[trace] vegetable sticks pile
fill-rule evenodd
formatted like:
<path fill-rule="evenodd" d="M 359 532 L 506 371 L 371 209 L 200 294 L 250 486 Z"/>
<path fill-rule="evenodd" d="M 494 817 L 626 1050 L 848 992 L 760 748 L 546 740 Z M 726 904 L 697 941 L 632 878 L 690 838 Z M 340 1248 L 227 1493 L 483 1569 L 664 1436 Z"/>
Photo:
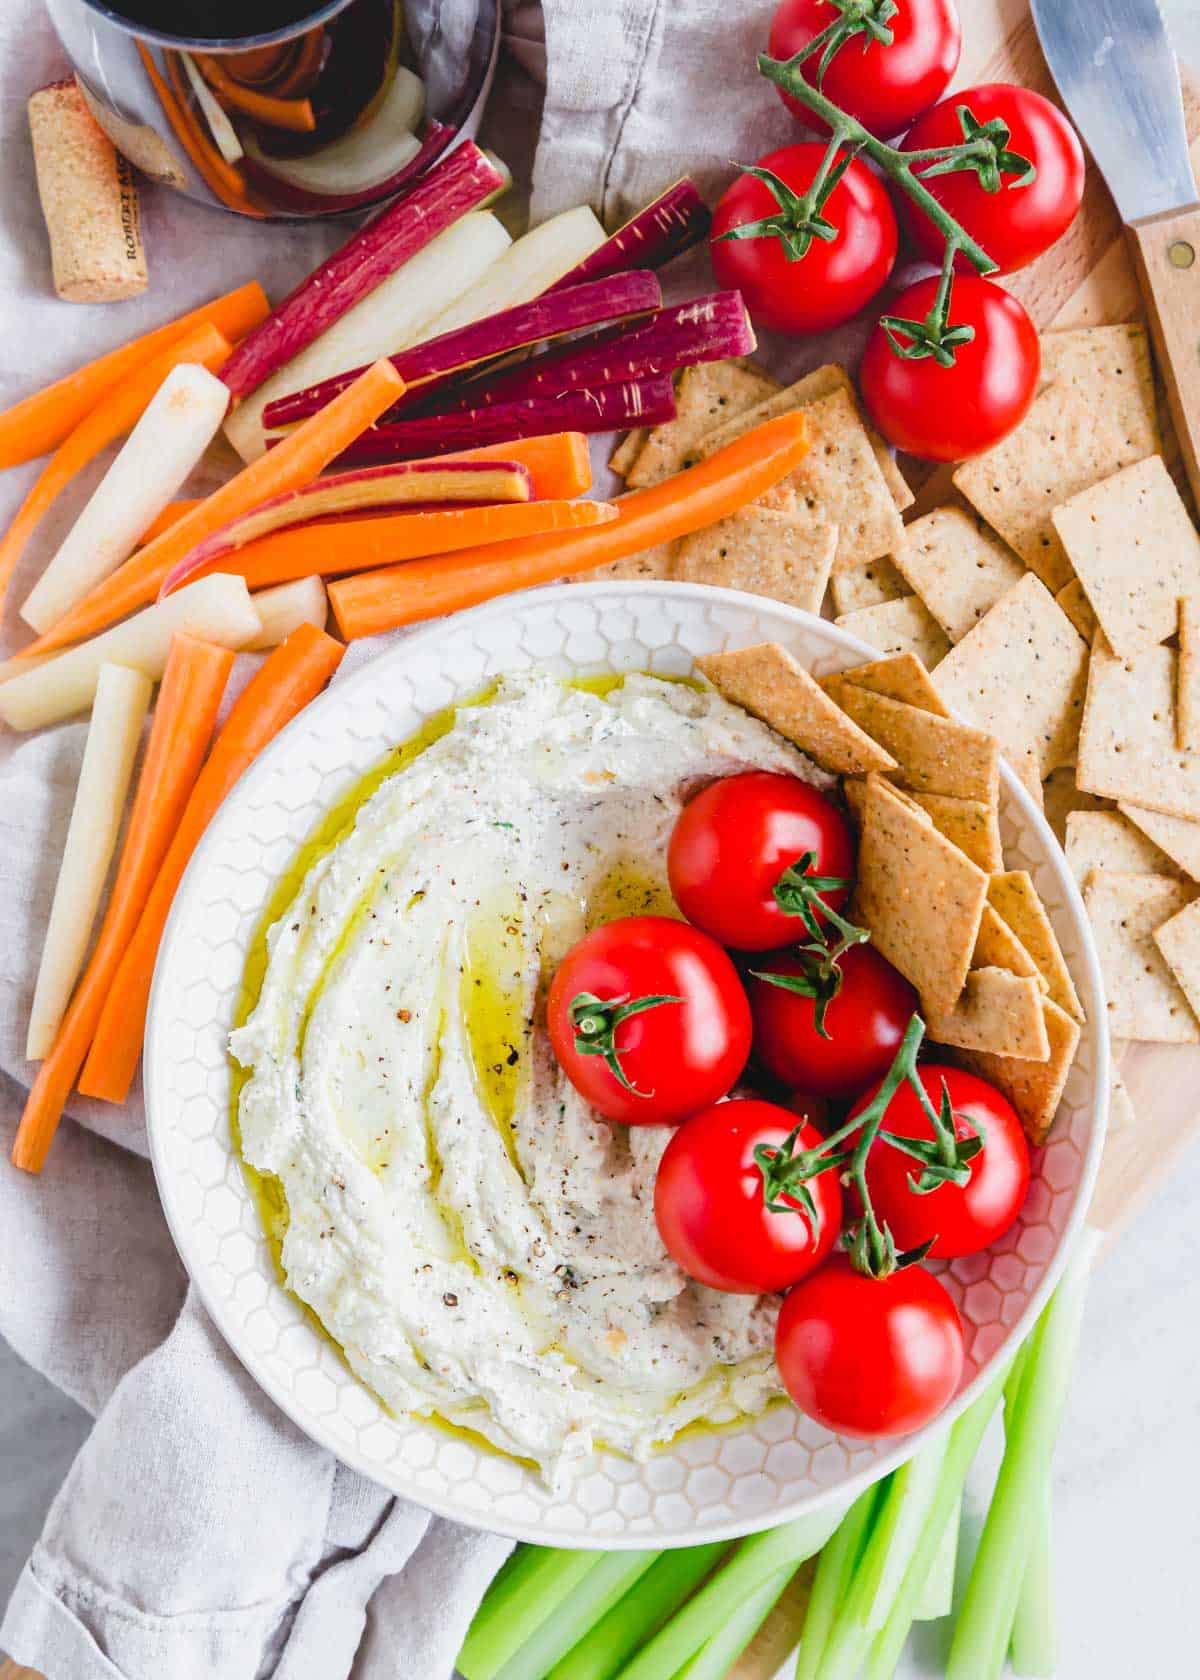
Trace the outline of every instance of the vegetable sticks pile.
<path fill-rule="evenodd" d="M 755 344 L 739 294 L 721 293 L 665 308 L 655 269 L 704 235 L 709 216 L 691 181 L 680 181 L 608 239 L 589 209 L 567 211 L 514 242 L 485 207 L 509 182 L 505 168 L 468 141 L 440 160 L 272 309 L 258 284 L 245 285 L 101 358 L 0 415 L 0 467 L 51 454 L 0 544 L 0 596 L 6 591 L 48 511 L 99 453 L 118 443 L 118 454 L 19 609 L 38 635 L 0 670 L 0 721 L 22 731 L 93 713 L 29 1027 L 29 1057 L 41 1062 L 12 1155 L 19 1167 L 39 1171 L 71 1089 L 120 1103 L 137 1069 L 153 964 L 177 882 L 205 825 L 241 770 L 332 674 L 343 647 L 324 631 L 330 596 L 344 638 L 367 635 L 592 567 L 709 525 L 781 481 L 807 450 L 805 422 L 790 415 L 618 506 L 593 499 L 586 433 L 675 415 L 673 375 L 683 367 L 747 353 Z M 246 464 L 209 496 L 188 500 L 178 495 L 222 424 Z M 236 651 L 270 653 L 209 750 L 213 724 Z M 101 917 L 101 896 L 155 683 L 161 684 L 110 900 Z"/>
<path fill-rule="evenodd" d="M 816 1557 L 796 1651 L 795 1680 L 889 1680 L 895 1673 L 914 1622 L 949 1616 L 954 1597 L 959 1514 L 967 1475 L 1003 1398 L 1005 1452 L 954 1626 L 947 1669 L 948 1680 L 998 1680 L 1010 1655 L 1017 1676 L 1039 1676 L 1054 1672 L 1055 1640 L 1049 1538 L 1051 1456 L 1073 1366 L 1093 1248 L 1085 1235 L 1060 1285 L 1016 1358 L 953 1424 L 902 1467 L 862 1493 L 846 1511 L 823 1510 L 729 1546 L 707 1545 L 659 1553 L 558 1551 L 520 1546 L 486 1594 L 458 1657 L 458 1669 L 470 1680 L 724 1680 L 802 1566 Z"/>

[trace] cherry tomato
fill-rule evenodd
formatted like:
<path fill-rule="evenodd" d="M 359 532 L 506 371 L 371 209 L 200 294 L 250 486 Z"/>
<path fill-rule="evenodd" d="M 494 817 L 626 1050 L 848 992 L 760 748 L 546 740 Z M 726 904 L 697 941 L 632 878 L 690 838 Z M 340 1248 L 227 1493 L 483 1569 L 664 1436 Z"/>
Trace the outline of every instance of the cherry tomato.
<path fill-rule="evenodd" d="M 1036 393 L 1040 371 L 1040 349 L 1036 330 L 1021 303 L 997 286 L 972 274 L 955 277 L 948 310 L 950 324 L 973 327 L 973 340 L 955 347 L 953 365 L 943 368 L 933 355 L 907 360 L 894 350 L 881 324 L 873 328 L 860 370 L 861 395 L 876 427 L 899 449 L 936 461 L 958 461 L 987 449 L 1011 432 L 1023 420 Z M 889 307 L 888 316 L 924 322 L 934 304 L 940 282 L 934 277 L 920 280 L 901 293 Z"/>
<path fill-rule="evenodd" d="M 666 917 L 646 916 L 620 919 L 592 930 L 567 953 L 552 982 L 547 1003 L 547 1028 L 554 1053 L 573 1086 L 606 1118 L 628 1124 L 674 1124 L 728 1094 L 749 1054 L 751 1032 L 748 1002 L 734 966 L 723 950 L 705 934 L 687 924 Z"/>
<path fill-rule="evenodd" d="M 995 143 L 1033 166 L 1036 174 L 1026 182 L 1016 158 L 1010 168 L 1000 159 L 998 190 L 989 190 L 979 169 L 971 167 L 925 177 L 925 166 L 917 165 L 917 173 L 932 195 L 988 253 L 1003 274 L 1023 268 L 1053 245 L 1069 227 L 1079 208 L 1084 187 L 1085 163 L 1082 148 L 1073 127 L 1050 101 L 1030 89 L 999 83 L 978 86 L 955 94 L 922 116 L 901 143 L 901 150 L 913 151 L 963 144 L 973 123 L 1004 125 Z M 941 266 L 944 238 L 924 213 L 905 194 L 901 207 L 906 228 L 924 256 Z M 959 113 L 963 107 L 971 114 L 965 124 Z M 959 253 L 958 264 L 964 268 L 968 261 Z"/>
<path fill-rule="evenodd" d="M 941 96 L 958 66 L 961 46 L 961 26 L 953 0 L 898 0 L 895 12 L 883 22 L 892 39 L 886 44 L 861 27 L 844 40 L 817 81 L 821 49 L 804 65 L 804 78 L 880 138 L 889 139 L 909 126 L 913 119 Z M 769 38 L 770 56 L 789 60 L 850 10 L 832 0 L 784 0 L 774 15 Z M 818 126 L 808 108 L 779 89 L 782 100 L 807 126 Z M 887 8 L 876 0 L 876 10 L 882 14 Z"/>
<path fill-rule="evenodd" d="M 777 1323 L 775 1353 L 781 1380 L 797 1407 L 835 1433 L 854 1436 L 890 1436 L 911 1433 L 936 1417 L 958 1388 L 963 1362 L 963 1331 L 958 1311 L 940 1280 L 914 1265 L 879 1280 L 856 1271 L 844 1255 L 835 1255 L 817 1272 L 797 1285 L 786 1297 Z"/>
<path fill-rule="evenodd" d="M 846 818 L 830 800 L 797 777 L 753 770 L 714 782 L 688 803 L 677 821 L 668 848 L 668 873 L 673 896 L 686 917 L 724 945 L 741 950 L 766 950 L 809 938 L 798 912 L 785 910 L 774 896 L 783 876 L 807 853 L 815 860 L 805 873 L 850 880 L 854 865 L 854 845 Z M 849 885 L 812 894 L 813 899 L 838 911 L 848 898 Z M 814 911 L 821 926 L 820 908 Z"/>
<path fill-rule="evenodd" d="M 828 1256 L 840 1231 L 842 1198 L 836 1170 L 822 1173 L 807 1185 L 817 1211 L 815 1231 L 809 1213 L 791 1197 L 784 1198 L 792 1211 L 773 1211 L 765 1204 L 763 1175 L 753 1153 L 758 1146 L 779 1150 L 797 1124 L 796 1115 L 767 1101 L 746 1099 L 717 1104 L 691 1117 L 676 1131 L 661 1159 L 655 1187 L 655 1214 L 662 1241 L 675 1262 L 693 1278 L 713 1289 L 754 1294 L 783 1290 L 814 1270 Z M 819 1147 L 822 1135 L 810 1124 L 801 1124 L 797 1142 L 799 1149 Z"/>
<path fill-rule="evenodd" d="M 979 1253 L 1008 1231 L 1025 1201 L 1030 1175 L 1029 1151 L 1019 1119 L 1008 1100 L 990 1083 L 964 1070 L 931 1062 L 919 1064 L 918 1075 L 933 1107 L 940 1110 L 943 1080 L 954 1110 L 956 1138 L 982 1137 L 984 1149 L 969 1162 L 969 1180 L 963 1188 L 947 1182 L 926 1193 L 913 1192 L 909 1180 L 920 1175 L 922 1163 L 879 1138 L 873 1143 L 866 1166 L 866 1182 L 877 1219 L 888 1226 L 900 1251 L 919 1247 L 933 1238 L 931 1256 L 949 1258 Z M 905 1082 L 892 1097 L 882 1123 L 883 1130 L 905 1137 L 933 1141 L 935 1130 L 912 1088 Z M 851 1112 L 851 1119 L 876 1095 L 877 1085 L 864 1094 Z"/>
<path fill-rule="evenodd" d="M 832 240 L 814 236 L 804 254 L 791 259 L 780 235 L 768 232 L 749 238 L 721 238 L 736 227 L 786 214 L 777 196 L 766 183 L 745 172 L 736 178 L 716 206 L 710 237 L 710 253 L 715 277 L 722 288 L 739 289 L 756 324 L 782 333 L 801 334 L 825 330 L 851 319 L 881 289 L 894 265 L 898 248 L 898 227 L 889 196 L 876 176 L 856 159 L 831 191 L 819 214 L 835 231 Z M 772 172 L 791 193 L 802 196 L 812 183 L 826 153 L 825 143 L 807 142 L 779 149 L 761 158 L 757 167 Z"/>
<path fill-rule="evenodd" d="M 748 981 L 756 1054 L 769 1072 L 786 1085 L 825 1097 L 845 1098 L 857 1095 L 866 1085 L 880 1079 L 890 1067 L 918 1002 L 914 989 L 873 946 L 862 944 L 849 947 L 838 960 L 842 975 L 841 989 L 826 1006 L 824 1025 L 828 1038 L 817 1032 L 815 999 L 756 976 L 767 974 L 804 978 L 813 965 L 802 953 L 784 952 L 755 963 Z"/>

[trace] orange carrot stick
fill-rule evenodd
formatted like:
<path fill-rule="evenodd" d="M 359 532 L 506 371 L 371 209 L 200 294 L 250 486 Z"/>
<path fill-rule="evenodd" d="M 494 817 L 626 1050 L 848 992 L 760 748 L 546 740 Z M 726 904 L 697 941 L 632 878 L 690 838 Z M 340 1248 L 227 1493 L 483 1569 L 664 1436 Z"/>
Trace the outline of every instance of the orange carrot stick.
<path fill-rule="evenodd" d="M 241 84 L 228 75 L 215 56 L 200 53 L 193 55 L 205 79 L 224 104 L 274 128 L 295 132 L 314 132 L 317 122 L 309 99 L 289 99 L 261 92 Z"/>
<path fill-rule="evenodd" d="M 330 404 L 302 424 L 276 448 L 261 456 L 131 557 L 23 652 L 40 653 L 91 636 L 139 607 L 153 601 L 169 571 L 205 538 L 266 500 L 307 484 L 393 403 L 405 387 L 387 359 L 374 364 Z"/>
<path fill-rule="evenodd" d="M 83 1094 L 118 1103 L 125 1099 L 141 1053 L 151 982 L 162 934 L 178 885 L 194 850 L 216 811 L 244 771 L 279 731 L 322 689 L 344 655 L 345 646 L 307 622 L 296 629 L 266 660 L 235 703 L 196 782 L 112 982 L 78 1087 Z"/>
<path fill-rule="evenodd" d="M 198 173 L 216 197 L 226 206 L 251 216 L 261 217 L 265 213 L 251 202 L 241 176 L 227 163 L 200 132 L 192 117 L 181 82 L 176 80 L 178 73 L 171 58 L 165 60 L 173 86 L 168 85 L 145 44 L 139 40 L 136 45 L 148 78 L 154 89 L 168 123 L 183 145 Z"/>
<path fill-rule="evenodd" d="M 546 533 L 575 531 L 616 519 L 615 504 L 589 501 L 546 501 L 354 518 L 297 525 L 228 550 L 169 586 L 173 589 L 215 571 L 243 576 L 251 590 L 310 576 L 324 576 L 360 571 L 405 560 Z"/>
<path fill-rule="evenodd" d="M 168 503 L 143 533 L 139 543 L 139 547 L 146 545 L 174 525 L 183 517 L 200 505 L 200 499 L 183 498 Z"/>
<path fill-rule="evenodd" d="M 94 951 L 74 994 L 49 1055 L 42 1062 L 25 1105 L 12 1150 L 12 1162 L 32 1174 L 41 1170 L 72 1086 L 82 1066 L 122 956 L 130 940 L 203 762 L 234 656 L 233 652 L 179 633 L 173 639 L 157 701 L 151 731 L 111 897 Z"/>
<path fill-rule="evenodd" d="M 177 340 L 207 322 L 234 343 L 266 319 L 271 307 L 258 281 L 243 286 L 127 343 L 0 412 L 0 468 L 13 466 L 48 452 L 62 442 L 109 391 Z"/>
<path fill-rule="evenodd" d="M 522 465 L 530 472 L 533 483 L 532 494 L 535 499 L 569 499 L 587 493 L 593 482 L 587 438 L 580 432 L 564 432 L 537 436 L 438 457 L 443 462 L 458 460 L 483 460 L 508 461 Z"/>
<path fill-rule="evenodd" d="M 616 521 L 564 537 L 536 537 L 467 550 L 350 577 L 330 584 L 328 593 L 339 628 L 348 640 L 461 609 L 506 592 L 527 588 L 581 572 L 677 538 L 720 520 L 754 499 L 795 469 L 809 448 L 804 417 L 794 411 L 760 425 L 698 464 L 656 485 L 618 499 Z"/>
<path fill-rule="evenodd" d="M 108 393 L 65 439 L 39 475 L 0 542 L 0 599 L 35 528 L 63 489 L 104 448 L 131 430 L 156 394 L 170 370 L 182 363 L 198 363 L 212 372 L 222 366 L 232 351 L 229 342 L 210 324 L 205 323 L 171 345 Z"/>

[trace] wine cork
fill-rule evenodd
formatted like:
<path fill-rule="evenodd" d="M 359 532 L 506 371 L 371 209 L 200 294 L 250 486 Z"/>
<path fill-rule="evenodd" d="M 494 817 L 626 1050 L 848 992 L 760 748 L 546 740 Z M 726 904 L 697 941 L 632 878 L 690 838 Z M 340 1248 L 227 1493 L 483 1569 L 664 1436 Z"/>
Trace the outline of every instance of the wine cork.
<path fill-rule="evenodd" d="M 37 90 L 27 102 L 39 195 L 50 239 L 54 285 L 58 296 L 67 301 L 89 303 L 119 301 L 144 292 L 149 281 L 141 234 L 139 199 L 131 168 L 94 119 L 74 81 L 62 81 Z"/>

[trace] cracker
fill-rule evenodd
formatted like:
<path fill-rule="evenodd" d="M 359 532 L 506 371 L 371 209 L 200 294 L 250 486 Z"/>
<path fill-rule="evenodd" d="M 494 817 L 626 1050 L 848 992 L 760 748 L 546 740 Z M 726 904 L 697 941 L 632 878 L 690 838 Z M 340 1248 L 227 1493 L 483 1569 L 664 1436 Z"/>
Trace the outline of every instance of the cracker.
<path fill-rule="evenodd" d="M 1062 767 L 1043 782 L 1044 809 L 1047 820 L 1061 844 L 1065 844 L 1065 827 L 1068 814 L 1073 811 L 1111 809 L 1109 801 L 1077 788 L 1074 767 Z"/>
<path fill-rule="evenodd" d="M 674 576 L 674 555 L 678 543 L 669 541 L 654 546 L 639 553 L 606 563 L 594 569 L 573 574 L 564 580 L 571 583 L 616 580 L 646 581 L 670 579 Z"/>
<path fill-rule="evenodd" d="M 777 382 L 761 371 L 738 360 L 703 363 L 685 369 L 680 378 L 676 394 L 676 417 L 652 430 L 626 475 L 628 488 L 647 488 L 687 466 L 700 439 L 725 417 L 750 408 L 778 389 Z"/>
<path fill-rule="evenodd" d="M 1080 1036 L 1080 1025 L 1048 998 L 1043 997 L 1042 1008 L 1049 1049 L 1048 1057 L 1043 1061 L 1001 1056 L 984 1051 L 957 1051 L 954 1060 L 997 1086 L 1013 1105 L 1031 1142 L 1039 1146 L 1049 1133 L 1068 1077 Z"/>
<path fill-rule="evenodd" d="M 989 881 L 988 901 L 1012 931 L 1033 960 L 1046 984 L 1050 998 L 1062 1009 L 1077 1020 L 1083 1021 L 1084 1013 L 1051 921 L 1029 873 L 1025 871 L 1009 871 L 993 875 Z"/>
<path fill-rule="evenodd" d="M 1154 454 L 1081 491 L 1052 510 L 1052 523 L 1110 646 L 1119 657 L 1134 659 L 1143 651 L 1164 641 L 1176 631 L 1180 598 L 1200 591 L 1200 539 L 1160 456 Z"/>
<path fill-rule="evenodd" d="M 873 945 L 918 989 L 923 1007 L 944 1013 L 954 1008 L 967 978 L 986 899 L 987 876 L 881 779 L 872 775 L 865 790 L 853 914 L 860 925 L 870 926 Z"/>
<path fill-rule="evenodd" d="M 876 647 L 886 655 L 911 652 L 928 668 L 937 665 L 950 649 L 950 643 L 941 627 L 918 596 L 911 594 L 901 598 L 846 614 L 835 619 L 838 626 Z"/>
<path fill-rule="evenodd" d="M 814 523 L 807 518 L 760 507 L 744 507 L 734 514 L 678 541 L 672 575 L 679 580 L 734 588 L 775 599 L 813 613 L 819 613 L 836 546 L 837 528 Z"/>
<path fill-rule="evenodd" d="M 1194 1016 L 1200 1017 L 1200 899 L 1196 899 L 1154 930 L 1153 939 L 1160 953 L 1185 996 Z"/>
<path fill-rule="evenodd" d="M 1083 887 L 1093 869 L 1108 869 L 1123 873 L 1156 874 L 1180 878 L 1180 873 L 1167 855 L 1145 835 L 1117 811 L 1073 811 L 1066 818 L 1065 852 L 1068 864 L 1078 884 Z"/>
<path fill-rule="evenodd" d="M 1177 655 L 1167 647 L 1154 647 L 1132 662 L 1119 660 L 1098 637 L 1093 649 L 1079 744 L 1076 776 L 1078 785 L 1087 791 L 1187 819 L 1200 819 L 1200 754 L 1181 753 L 1176 745 L 1174 717 Z"/>
<path fill-rule="evenodd" d="M 908 583 L 888 558 L 882 558 L 856 567 L 846 567 L 831 577 L 830 585 L 835 613 L 843 614 L 897 599 L 910 592 Z"/>
<path fill-rule="evenodd" d="M 1200 881 L 1200 823 L 1145 809 L 1123 802 L 1118 807 L 1119 811 L 1157 846 L 1175 866 L 1191 879 Z M 1159 873 L 1171 873 L 1165 867 Z"/>
<path fill-rule="evenodd" d="M 608 465 L 611 471 L 623 478 L 627 476 L 649 436 L 649 429 L 642 427 L 628 431 L 609 457 Z"/>
<path fill-rule="evenodd" d="M 1181 595 L 1177 605 L 1179 653 L 1177 671 L 1176 712 L 1176 741 L 1181 750 L 1200 753 L 1200 592 Z"/>
<path fill-rule="evenodd" d="M 804 751 L 821 767 L 836 774 L 850 776 L 894 768 L 895 762 L 887 751 L 862 731 L 824 692 L 807 671 L 781 645 L 770 643 L 697 658 L 697 667 L 726 698 L 756 716 Z"/>
<path fill-rule="evenodd" d="M 847 393 L 857 403 L 853 385 L 844 367 L 834 362 L 817 368 L 758 404 L 754 409 L 726 421 L 704 440 L 703 453 L 707 455 L 733 441 L 755 425 L 784 413 L 794 411 L 839 391 Z M 902 511 L 914 503 L 914 496 L 886 443 L 858 412 L 897 511 Z"/>
<path fill-rule="evenodd" d="M 1088 650 L 1072 624 L 1037 577 L 1028 572 L 951 651 L 938 667 L 935 681 L 946 702 L 996 736 L 1007 756 L 1020 761 L 1032 745 L 1042 776 L 1073 759 L 1087 680 Z"/>
<path fill-rule="evenodd" d="M 1098 622 L 1083 587 L 1078 578 L 1074 578 L 1054 595 L 1055 601 L 1065 613 L 1086 643 L 1090 646 L 1095 634 Z"/>
<path fill-rule="evenodd" d="M 1158 876 L 1097 870 L 1088 877 L 1084 898 L 1105 983 L 1110 1031 L 1117 1036 L 1160 1042 L 1182 1043 L 1200 1041 L 1200 1025 L 1156 944 L 1153 933 L 1192 900 L 1193 889 L 1173 879 Z"/>
<path fill-rule="evenodd" d="M 929 815 L 935 827 L 982 869 L 989 874 L 1004 868 L 997 804 L 938 794 L 915 792 L 911 796 Z"/>
<path fill-rule="evenodd" d="M 889 697 L 943 717 L 949 717 L 949 713 L 920 658 L 911 652 L 903 652 L 847 669 L 822 680 L 821 685 L 832 698 L 840 704 L 842 692 L 847 684 Z"/>
<path fill-rule="evenodd" d="M 959 641 L 989 609 L 1021 579 L 1025 568 L 1014 552 L 992 532 L 978 515 L 953 505 L 938 508 L 909 524 L 893 558 L 896 566 L 953 643 Z"/>
<path fill-rule="evenodd" d="M 1013 930 L 989 902 L 985 905 L 972 958 L 972 970 L 991 968 L 1003 969 L 1012 974 L 1037 980 L 1041 991 L 1049 990 L 1036 964 Z"/>
<path fill-rule="evenodd" d="M 1068 335 L 1073 342 L 1053 348 L 1048 359 L 1054 381 L 1038 395 L 1023 423 L 993 448 L 959 466 L 953 482 L 1053 593 L 1070 581 L 1071 568 L 1050 518 L 1051 510 L 1072 496 L 1129 465 L 1159 452 L 1160 441 L 1151 364 L 1144 328 L 1121 326 Z"/>
<path fill-rule="evenodd" d="M 992 737 L 955 720 L 941 717 L 848 683 L 840 693 L 842 706 L 855 722 L 886 749 L 897 763 L 896 781 L 913 791 L 946 794 L 990 804 L 998 797 L 998 751 Z"/>
<path fill-rule="evenodd" d="M 927 1011 L 927 1025 L 931 1040 L 943 1045 L 1039 1062 L 1047 1061 L 1050 1049 L 1042 1007 L 1042 993 L 1035 978 L 1017 976 L 997 967 L 983 967 L 968 974 L 961 994 L 951 1011 Z"/>

